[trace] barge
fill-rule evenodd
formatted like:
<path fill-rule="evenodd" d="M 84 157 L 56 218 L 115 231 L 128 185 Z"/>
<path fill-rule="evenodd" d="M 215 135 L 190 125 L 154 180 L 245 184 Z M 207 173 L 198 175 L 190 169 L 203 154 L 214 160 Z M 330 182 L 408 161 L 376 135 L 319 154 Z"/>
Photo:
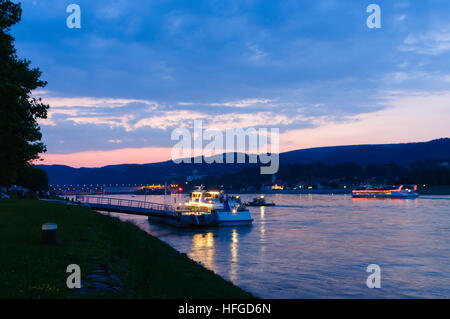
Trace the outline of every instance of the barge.
<path fill-rule="evenodd" d="M 395 186 L 381 186 L 377 187 L 369 185 L 363 188 L 354 189 L 352 192 L 352 198 L 377 198 L 400 199 L 413 199 L 418 197 L 419 195 L 417 192 L 417 185 L 413 185 L 412 187 L 401 185 L 397 187 Z"/>

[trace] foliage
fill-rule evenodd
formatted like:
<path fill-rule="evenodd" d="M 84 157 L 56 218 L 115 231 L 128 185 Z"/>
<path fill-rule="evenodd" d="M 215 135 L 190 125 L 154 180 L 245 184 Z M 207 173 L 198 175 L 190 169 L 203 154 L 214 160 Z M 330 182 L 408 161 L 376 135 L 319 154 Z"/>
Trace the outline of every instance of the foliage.
<path fill-rule="evenodd" d="M 35 166 L 31 165 L 27 165 L 24 169 L 21 170 L 15 183 L 15 184 L 34 191 L 39 190 L 44 190 L 48 188 L 48 177 L 47 173 L 43 170 Z"/>
<path fill-rule="evenodd" d="M 42 136 L 37 120 L 46 118 L 48 105 L 43 104 L 40 98 L 33 97 L 31 92 L 37 88 L 44 87 L 48 83 L 40 80 L 41 74 L 38 68 L 32 68 L 29 60 L 19 58 L 14 47 L 14 38 L 10 35 L 11 27 L 20 21 L 22 12 L 19 4 L 15 4 L 8 0 L 0 0 L 0 143 L 1 147 L 0 156 L 0 185 L 7 185 L 13 183 L 22 169 L 31 161 L 39 158 L 39 153 L 45 152 L 45 146 L 41 141 Z"/>

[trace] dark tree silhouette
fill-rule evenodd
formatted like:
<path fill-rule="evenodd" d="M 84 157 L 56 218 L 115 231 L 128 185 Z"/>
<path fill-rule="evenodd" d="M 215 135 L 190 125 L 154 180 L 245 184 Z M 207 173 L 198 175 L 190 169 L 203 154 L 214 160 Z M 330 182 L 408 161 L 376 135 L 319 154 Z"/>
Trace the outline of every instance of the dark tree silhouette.
<path fill-rule="evenodd" d="M 29 60 L 19 58 L 14 47 L 14 40 L 10 32 L 11 27 L 20 21 L 22 11 L 20 5 L 7 0 L 0 0 L 0 185 L 8 185 L 14 182 L 18 175 L 31 161 L 39 158 L 39 154 L 46 151 L 46 147 L 41 141 L 42 136 L 37 120 L 46 118 L 48 106 L 43 104 L 41 100 L 31 96 L 32 90 L 47 85 L 45 81 L 40 80 L 41 74 L 38 68 L 31 68 Z"/>
<path fill-rule="evenodd" d="M 24 169 L 20 171 L 16 180 L 16 184 L 17 184 L 30 190 L 36 191 L 37 190 L 44 190 L 48 189 L 48 177 L 47 173 L 43 170 L 37 167 L 32 165 L 27 165 Z"/>

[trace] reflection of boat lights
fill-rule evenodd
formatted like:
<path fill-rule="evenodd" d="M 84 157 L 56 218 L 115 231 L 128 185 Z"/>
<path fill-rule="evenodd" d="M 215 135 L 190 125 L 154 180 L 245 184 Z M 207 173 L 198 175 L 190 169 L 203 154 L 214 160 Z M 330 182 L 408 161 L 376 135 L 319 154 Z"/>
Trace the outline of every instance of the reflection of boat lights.
<path fill-rule="evenodd" d="M 237 272 L 238 252 L 238 240 L 239 242 L 238 235 L 236 229 L 233 229 L 232 233 L 232 237 L 231 240 L 232 240 L 230 249 L 231 251 L 231 258 L 232 264 L 231 262 L 230 277 L 231 281 L 234 282 L 237 280 Z"/>
<path fill-rule="evenodd" d="M 213 233 L 210 232 L 205 234 L 197 234 L 193 236 L 192 241 L 191 253 L 190 253 L 194 260 L 200 260 L 206 267 L 210 269 L 214 269 L 214 259 L 215 251 L 214 238 Z"/>

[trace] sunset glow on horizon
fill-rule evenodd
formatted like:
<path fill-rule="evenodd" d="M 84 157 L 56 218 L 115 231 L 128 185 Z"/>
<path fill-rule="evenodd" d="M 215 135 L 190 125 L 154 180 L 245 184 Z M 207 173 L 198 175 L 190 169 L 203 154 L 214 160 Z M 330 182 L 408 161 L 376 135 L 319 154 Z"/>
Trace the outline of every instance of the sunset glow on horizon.
<path fill-rule="evenodd" d="M 450 106 L 450 66 L 447 62 L 450 55 L 450 23 L 435 18 L 435 9 L 418 2 L 379 1 L 383 10 L 383 27 L 370 30 L 366 25 L 366 6 L 342 1 L 285 3 L 271 2 L 263 7 L 256 2 L 224 3 L 219 8 L 208 0 L 188 4 L 171 1 L 161 3 L 112 1 L 105 12 L 105 5 L 93 1 L 79 0 L 83 15 L 83 26 L 76 30 L 69 29 L 61 21 L 60 12 L 65 12 L 65 4 L 36 1 L 23 3 L 23 21 L 12 29 L 19 55 L 28 58 L 41 69 L 48 86 L 32 94 L 50 105 L 47 119 L 40 122 L 43 138 L 48 150 L 40 163 L 90 167 L 127 163 L 149 163 L 170 160 L 170 150 L 176 143 L 169 138 L 175 128 L 192 128 L 192 120 L 203 120 L 205 127 L 223 130 L 230 128 L 278 128 L 280 133 L 280 152 L 324 146 L 399 143 L 425 141 L 450 136 L 448 121 Z M 322 17 L 319 23 L 316 19 L 318 14 Z"/>

